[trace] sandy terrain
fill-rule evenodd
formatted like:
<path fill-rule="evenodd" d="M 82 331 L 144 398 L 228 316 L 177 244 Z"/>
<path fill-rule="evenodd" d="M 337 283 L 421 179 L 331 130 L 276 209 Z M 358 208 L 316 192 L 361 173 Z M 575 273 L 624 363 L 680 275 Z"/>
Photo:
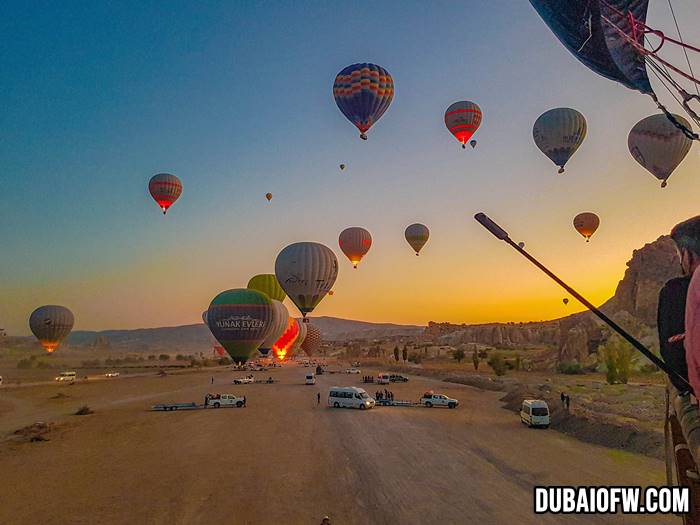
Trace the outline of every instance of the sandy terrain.
<path fill-rule="evenodd" d="M 359 376 L 323 375 L 316 386 L 301 385 L 305 368 L 291 368 L 256 374 L 261 378 L 273 375 L 280 383 L 236 386 L 228 384 L 237 374 L 227 370 L 115 379 L 68 386 L 48 385 L 0 389 L 0 471 L 3 481 L 0 497 L 0 523 L 17 524 L 316 524 L 328 513 L 336 524 L 529 523 L 668 523 L 673 517 L 575 516 L 536 516 L 532 513 L 534 485 L 654 485 L 663 483 L 663 464 L 656 460 L 582 443 L 554 431 L 525 429 L 513 413 L 500 408 L 499 394 L 420 377 L 392 387 L 397 399 L 414 399 L 428 387 L 462 400 L 459 409 L 379 408 L 369 411 L 328 409 L 324 405 L 329 385 L 359 384 Z M 246 394 L 248 408 L 159 413 L 146 411 L 151 404 L 164 401 L 200 401 L 208 390 Z M 39 420 L 57 423 L 47 442 L 19 443 L 5 438 L 14 430 Z M 85 403 L 96 411 L 87 417 L 69 415 Z M 316 406 L 316 392 L 322 392 L 322 406 Z M 52 399 L 59 391 L 69 397 Z"/>

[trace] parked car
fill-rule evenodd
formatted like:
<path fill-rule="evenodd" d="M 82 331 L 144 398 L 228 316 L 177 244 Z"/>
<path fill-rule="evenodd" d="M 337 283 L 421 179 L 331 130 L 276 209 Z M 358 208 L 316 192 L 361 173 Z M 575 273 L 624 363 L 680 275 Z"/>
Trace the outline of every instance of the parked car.
<path fill-rule="evenodd" d="M 356 387 L 332 387 L 329 392 L 328 405 L 335 408 L 358 408 L 363 410 L 375 407 L 375 400 L 369 396 L 364 389 Z"/>
<path fill-rule="evenodd" d="M 436 394 L 432 392 L 425 392 L 421 398 L 420 403 L 429 408 L 440 406 L 445 406 L 451 409 L 455 408 L 459 405 L 459 401 L 455 399 L 449 397 L 443 394 Z"/>
<path fill-rule="evenodd" d="M 347 374 L 360 374 L 361 372 L 361 370 L 357 368 L 349 368 L 345 370 L 346 375 Z"/>
<path fill-rule="evenodd" d="M 521 422 L 525 424 L 529 427 L 539 427 L 548 428 L 550 424 L 550 415 L 547 403 L 543 400 L 539 400 L 525 399 L 522 404 L 520 414 Z"/>
<path fill-rule="evenodd" d="M 230 406 L 243 407 L 246 401 L 244 397 L 240 397 L 233 394 L 208 393 L 205 397 L 204 405 L 216 408 L 223 406 Z"/>
<path fill-rule="evenodd" d="M 236 378 L 233 380 L 233 384 L 249 384 L 254 383 L 254 375 L 250 375 L 242 378 Z"/>
<path fill-rule="evenodd" d="M 390 382 L 408 382 L 408 378 L 399 374 L 391 374 L 389 377 Z"/>
<path fill-rule="evenodd" d="M 305 384 L 308 385 L 315 385 L 316 383 L 316 378 L 314 374 L 306 374 L 305 379 Z"/>
<path fill-rule="evenodd" d="M 65 372 L 61 372 L 56 378 L 55 376 L 55 381 L 60 382 L 67 382 L 71 383 L 75 382 L 77 375 L 75 371 L 67 371 Z"/>
<path fill-rule="evenodd" d="M 109 378 L 118 377 L 120 376 L 120 373 L 115 371 L 112 371 L 105 373 L 105 377 Z"/>

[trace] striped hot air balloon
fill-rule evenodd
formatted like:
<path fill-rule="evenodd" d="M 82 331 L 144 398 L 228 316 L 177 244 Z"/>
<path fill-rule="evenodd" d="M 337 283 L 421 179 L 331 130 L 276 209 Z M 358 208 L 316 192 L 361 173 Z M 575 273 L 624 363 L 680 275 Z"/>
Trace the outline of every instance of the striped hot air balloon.
<path fill-rule="evenodd" d="M 372 243 L 372 239 L 371 235 L 366 229 L 359 227 L 351 227 L 342 231 L 339 236 L 339 246 L 343 252 L 351 262 L 356 269 L 359 263 L 368 252 Z"/>
<path fill-rule="evenodd" d="M 586 136 L 587 130 L 587 124 L 584 116 L 579 112 L 570 108 L 555 108 L 548 111 L 539 116 L 533 127 L 533 139 L 537 146 L 555 165 L 559 166 L 559 173 L 563 173 L 565 165 L 582 143 Z"/>
<path fill-rule="evenodd" d="M 665 187 L 668 179 L 675 169 L 683 160 L 692 146 L 692 141 L 663 114 L 658 114 L 643 119 L 634 126 L 628 135 L 628 148 L 635 160 L 655 177 L 662 182 L 661 186 Z M 680 115 L 674 115 L 675 119 L 688 129 L 692 129 L 690 123 Z"/>
<path fill-rule="evenodd" d="M 429 238 L 429 230 L 424 224 L 416 223 L 408 226 L 405 231 L 405 237 L 410 246 L 414 249 L 416 256 L 418 256 L 421 249 L 427 242 Z"/>
<path fill-rule="evenodd" d="M 220 293 L 212 301 L 208 309 L 207 318 L 208 325 L 213 335 L 226 350 L 233 361 L 238 364 L 245 363 L 265 339 L 270 331 L 273 318 L 273 309 L 272 300 L 259 291 L 246 289 L 232 289 Z"/>
<path fill-rule="evenodd" d="M 36 337 L 47 352 L 51 353 L 57 349 L 60 344 L 70 333 L 74 324 L 74 315 L 68 308 L 58 305 L 46 305 L 38 308 L 31 313 L 29 320 L 29 326 L 32 332 Z"/>
<path fill-rule="evenodd" d="M 338 261 L 332 250 L 322 244 L 313 242 L 299 242 L 287 246 L 279 253 L 275 262 L 275 274 L 281 286 L 293 303 L 297 306 L 304 317 L 314 309 L 331 289 L 337 277 L 338 271 Z"/>
<path fill-rule="evenodd" d="M 445 124 L 448 129 L 461 144 L 463 149 L 466 148 L 466 144 L 479 127 L 482 120 L 482 111 L 476 103 L 469 101 L 458 101 L 449 106 L 444 115 Z M 474 141 L 472 147 L 476 146 L 476 141 Z"/>
<path fill-rule="evenodd" d="M 287 327 L 289 315 L 287 308 L 279 301 L 272 299 L 273 309 L 273 316 L 269 333 L 258 349 L 258 350 L 263 356 L 267 356 L 272 348 L 274 343 L 282 336 Z"/>
<path fill-rule="evenodd" d="M 286 295 L 279 282 L 274 274 L 258 274 L 251 278 L 248 283 L 247 288 L 262 292 L 272 299 L 279 301 L 283 301 L 285 299 Z"/>
<path fill-rule="evenodd" d="M 321 331 L 317 326 L 311 323 L 306 323 L 307 327 L 307 331 L 306 336 L 301 346 L 302 350 L 310 357 L 318 351 L 320 347 L 322 342 L 322 338 Z"/>
<path fill-rule="evenodd" d="M 302 345 L 306 338 L 308 330 L 307 331 L 308 324 L 304 318 L 297 318 L 296 320 L 299 329 L 297 337 L 288 355 L 296 355 L 301 349 Z"/>
<path fill-rule="evenodd" d="M 180 197 L 183 188 L 180 179 L 175 175 L 164 173 L 160 173 L 152 177 L 149 182 L 149 192 L 153 198 L 161 208 L 164 215 L 171 205 Z"/>
<path fill-rule="evenodd" d="M 278 340 L 273 344 L 272 349 L 275 356 L 278 360 L 282 361 L 286 358 L 297 338 L 299 333 L 299 325 L 296 319 L 290 316 L 289 315 L 287 322 L 286 328 Z"/>
<path fill-rule="evenodd" d="M 349 121 L 357 127 L 363 140 L 367 139 L 366 133 L 374 123 L 375 124 L 388 108 L 393 98 L 394 92 L 394 84 L 391 75 L 383 68 L 377 65 L 369 63 L 357 63 L 344 68 L 336 77 L 333 87 L 333 95 L 340 110 Z"/>

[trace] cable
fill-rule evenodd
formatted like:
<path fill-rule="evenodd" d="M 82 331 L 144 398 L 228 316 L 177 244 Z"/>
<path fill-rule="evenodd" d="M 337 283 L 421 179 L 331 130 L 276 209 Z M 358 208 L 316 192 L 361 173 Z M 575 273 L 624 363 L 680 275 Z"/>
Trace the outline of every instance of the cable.
<path fill-rule="evenodd" d="M 671 0 L 668 0 L 668 4 L 670 9 L 679 38 L 680 42 L 684 44 L 683 38 L 680 30 L 674 10 L 672 4 Z M 683 50 L 691 75 L 694 76 L 694 73 L 688 55 L 685 45 L 683 45 Z M 700 91 L 696 83 L 695 88 L 697 94 L 700 95 Z"/>

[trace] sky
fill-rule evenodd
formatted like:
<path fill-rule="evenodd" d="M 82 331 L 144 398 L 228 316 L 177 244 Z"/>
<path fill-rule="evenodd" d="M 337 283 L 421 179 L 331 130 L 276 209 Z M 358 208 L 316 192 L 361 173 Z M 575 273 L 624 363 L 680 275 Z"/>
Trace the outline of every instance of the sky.
<path fill-rule="evenodd" d="M 482 210 L 595 304 L 611 297 L 634 250 L 668 232 L 675 223 L 699 213 L 698 145 L 694 146 L 665 189 L 628 154 L 627 133 L 637 121 L 657 111 L 650 99 L 592 73 L 562 47 L 526 0 L 402 2 L 184 2 L 4 3 L 0 20 L 0 95 L 0 326 L 12 334 L 28 334 L 28 314 L 41 304 L 63 304 L 75 312 L 76 328 L 93 330 L 195 324 L 214 296 L 224 289 L 244 287 L 253 274 L 273 272 L 276 255 L 287 243 L 319 241 L 334 249 L 341 265 L 333 296 L 325 299 L 313 314 L 395 323 L 523 321 L 557 318 L 582 309 L 574 300 L 564 307 L 565 293 L 505 244 L 498 242 L 471 218 Z M 369 61 L 387 68 L 395 82 L 395 100 L 364 142 L 336 106 L 331 93 L 334 76 L 348 64 Z M 580 110 L 588 121 L 588 136 L 562 176 L 533 143 L 532 124 L 542 112 L 562 105 Z M 476 149 L 462 150 L 443 125 L 444 110 L 455 100 L 474 100 L 484 112 Z M 184 192 L 165 217 L 147 192 L 148 179 L 157 172 L 175 173 L 183 182 Z M 372 232 L 373 246 L 356 271 L 338 248 L 337 235 L 348 226 L 361 226 Z M 700 4 L 674 2 L 685 40 L 700 43 Z M 574 215 L 591 210 L 601 217 L 601 227 L 589 244 L 571 227 Z M 432 235 L 418 258 L 402 237 L 406 225 L 426 223 Z M 648 23 L 673 34 L 675 30 L 666 2 L 652 0 Z M 682 55 L 671 53 L 672 62 L 683 65 Z"/>

